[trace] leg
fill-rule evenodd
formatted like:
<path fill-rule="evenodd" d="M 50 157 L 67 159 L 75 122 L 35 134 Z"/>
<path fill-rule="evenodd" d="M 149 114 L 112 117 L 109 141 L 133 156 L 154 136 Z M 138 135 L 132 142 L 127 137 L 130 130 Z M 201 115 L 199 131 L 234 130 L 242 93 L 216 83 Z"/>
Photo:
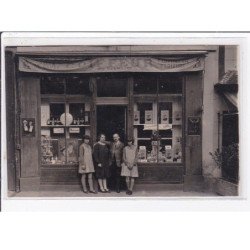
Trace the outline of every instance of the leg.
<path fill-rule="evenodd" d="M 130 187 L 130 177 L 128 176 L 126 176 L 126 181 L 127 189 L 131 188 Z"/>
<path fill-rule="evenodd" d="M 89 187 L 91 192 L 95 192 L 93 185 L 93 180 L 92 173 L 89 173 L 88 175 L 88 179 Z"/>
<path fill-rule="evenodd" d="M 107 179 L 103 179 L 103 186 L 105 191 L 109 191 L 109 189 L 107 187 Z"/>
<path fill-rule="evenodd" d="M 135 178 L 131 177 L 130 184 L 130 188 L 129 188 L 131 192 L 133 191 L 134 183 L 134 179 Z"/>
<path fill-rule="evenodd" d="M 116 167 L 116 189 L 117 193 L 120 193 L 120 186 L 121 172 L 121 168 L 120 167 Z"/>
<path fill-rule="evenodd" d="M 81 180 L 83 191 L 83 192 L 87 192 L 86 181 L 86 174 L 82 174 Z"/>
<path fill-rule="evenodd" d="M 101 192 L 104 192 L 103 184 L 103 180 L 102 179 L 98 179 L 98 182 Z"/>

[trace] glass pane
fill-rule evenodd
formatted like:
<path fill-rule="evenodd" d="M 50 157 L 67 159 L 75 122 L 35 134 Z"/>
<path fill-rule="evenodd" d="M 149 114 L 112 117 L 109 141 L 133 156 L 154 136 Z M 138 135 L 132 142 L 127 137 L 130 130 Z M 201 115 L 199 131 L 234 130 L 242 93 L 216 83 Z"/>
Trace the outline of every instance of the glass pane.
<path fill-rule="evenodd" d="M 41 94 L 64 94 L 64 86 L 65 78 L 61 77 L 49 76 L 45 76 L 41 78 Z"/>
<path fill-rule="evenodd" d="M 69 77 L 67 78 L 66 89 L 66 94 L 75 95 L 90 95 L 91 93 L 89 83 L 89 79 L 88 77 L 84 77 L 72 76 L 74 77 Z"/>
<path fill-rule="evenodd" d="M 159 109 L 158 119 L 158 123 L 161 124 L 172 124 L 172 102 L 159 102 L 159 106 L 158 111 Z"/>
<path fill-rule="evenodd" d="M 70 163 L 77 163 L 78 161 L 78 139 L 74 138 L 70 138 L 65 140 L 65 138 L 58 140 L 59 144 L 59 150 L 58 161 L 63 164 Z"/>
<path fill-rule="evenodd" d="M 159 78 L 159 94 L 181 94 L 182 92 L 182 77 L 179 76 L 169 75 L 168 76 L 162 77 Z"/>
<path fill-rule="evenodd" d="M 83 103 L 70 103 L 69 106 L 69 112 L 72 116 L 72 121 L 71 125 L 84 125 L 85 123 L 85 104 Z"/>
<path fill-rule="evenodd" d="M 146 75 L 143 75 L 139 76 L 135 76 L 134 79 L 134 94 L 156 94 L 157 92 L 157 80 L 155 76 L 149 76 L 151 75 L 145 76 Z"/>
<path fill-rule="evenodd" d="M 158 122 L 160 125 L 158 126 L 159 130 L 159 135 L 160 133 L 161 138 L 172 138 L 172 102 L 161 102 L 157 105 L 159 105 L 158 112 Z M 166 125 L 165 127 L 163 126 Z M 166 126 L 169 125 L 171 126 Z"/>
<path fill-rule="evenodd" d="M 42 135 L 41 138 L 41 163 L 44 164 L 54 164 L 58 163 L 58 148 L 59 150 L 58 144 L 58 140 L 56 139 L 51 139 L 51 137 L 50 136 Z"/>
<path fill-rule="evenodd" d="M 140 120 L 140 124 L 151 123 L 153 123 L 153 114 L 150 118 L 150 112 L 147 111 L 149 111 L 153 112 L 153 103 L 137 103 L 137 111 L 139 111 Z"/>
<path fill-rule="evenodd" d="M 64 121 L 62 121 L 61 117 L 64 112 L 65 114 L 65 104 L 63 103 L 51 103 L 50 106 L 50 120 L 48 121 L 48 125 L 63 125 L 64 123 Z"/>
<path fill-rule="evenodd" d="M 139 125 L 137 126 L 138 132 L 137 130 L 138 136 L 138 138 L 151 138 L 152 132 L 152 130 L 146 130 L 144 129 L 144 125 Z"/>
<path fill-rule="evenodd" d="M 149 162 L 150 158 L 149 160 L 148 158 L 152 150 L 151 140 L 138 140 L 137 145 L 138 143 L 138 162 L 141 162 L 145 163 Z"/>
<path fill-rule="evenodd" d="M 97 96 L 100 97 L 126 97 L 127 93 L 126 89 L 127 87 L 127 78 L 111 76 L 105 76 L 103 77 L 98 77 L 97 80 Z"/>

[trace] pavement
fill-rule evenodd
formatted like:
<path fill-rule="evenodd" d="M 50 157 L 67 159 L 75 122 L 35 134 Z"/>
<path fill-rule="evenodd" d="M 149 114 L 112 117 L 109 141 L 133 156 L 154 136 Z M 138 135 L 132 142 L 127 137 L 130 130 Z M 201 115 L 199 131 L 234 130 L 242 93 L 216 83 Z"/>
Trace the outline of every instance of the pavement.
<path fill-rule="evenodd" d="M 97 194 L 89 194 L 91 193 L 86 194 L 81 191 L 81 187 L 76 185 L 73 186 L 69 185 L 45 185 L 41 187 L 40 191 L 22 191 L 18 193 L 9 193 L 9 197 L 53 197 L 67 197 L 98 198 L 108 198 L 117 197 L 121 198 L 128 197 L 126 198 L 139 197 L 217 197 L 218 195 L 214 193 L 207 192 L 183 191 L 183 184 L 138 184 L 134 186 L 134 190 L 132 195 L 126 195 L 125 189 L 118 193 L 112 191 L 109 193 L 102 193 L 98 192 Z"/>

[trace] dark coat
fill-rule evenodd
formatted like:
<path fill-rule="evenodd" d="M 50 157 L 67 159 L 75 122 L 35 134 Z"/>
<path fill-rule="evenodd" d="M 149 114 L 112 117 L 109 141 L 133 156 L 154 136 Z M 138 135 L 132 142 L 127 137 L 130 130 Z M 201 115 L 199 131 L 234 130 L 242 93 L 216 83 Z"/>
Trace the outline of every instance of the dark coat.
<path fill-rule="evenodd" d="M 124 145 L 120 140 L 116 146 L 115 142 L 112 142 L 110 147 L 111 153 L 111 158 L 113 162 L 113 164 L 115 160 L 117 167 L 121 167 L 122 159 L 123 155 L 123 151 Z"/>

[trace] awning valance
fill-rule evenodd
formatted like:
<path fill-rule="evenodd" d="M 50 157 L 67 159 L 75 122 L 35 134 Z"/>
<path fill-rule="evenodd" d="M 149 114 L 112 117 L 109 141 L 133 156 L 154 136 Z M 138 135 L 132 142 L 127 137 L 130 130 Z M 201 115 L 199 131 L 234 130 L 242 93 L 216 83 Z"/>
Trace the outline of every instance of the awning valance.
<path fill-rule="evenodd" d="M 226 72 L 220 82 L 216 84 L 215 85 L 214 87 L 217 92 L 222 95 L 228 105 L 229 109 L 229 110 L 233 110 L 237 109 L 238 103 L 237 93 L 238 91 L 238 78 L 237 71 L 233 70 L 229 70 L 231 71 Z"/>
<path fill-rule="evenodd" d="M 71 58 L 60 58 L 50 57 L 46 58 L 38 57 L 36 58 L 32 57 L 19 57 L 19 71 L 23 72 L 44 73 L 91 73 L 114 72 L 172 72 L 195 71 L 199 71 L 204 69 L 204 58 L 200 56 L 198 57 L 157 57 L 138 57 L 122 56 L 114 57 L 108 57 Z"/>

